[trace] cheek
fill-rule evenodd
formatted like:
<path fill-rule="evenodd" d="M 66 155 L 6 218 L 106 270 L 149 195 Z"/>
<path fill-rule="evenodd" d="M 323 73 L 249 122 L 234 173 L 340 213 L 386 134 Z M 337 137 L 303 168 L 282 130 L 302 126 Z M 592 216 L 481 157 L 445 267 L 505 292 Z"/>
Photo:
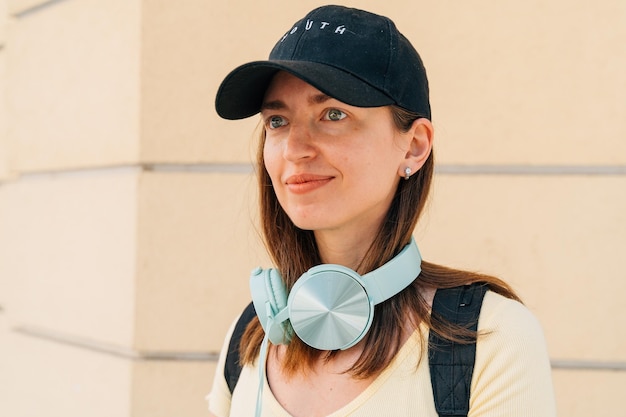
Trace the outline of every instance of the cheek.
<path fill-rule="evenodd" d="M 380 172 L 387 172 L 395 174 L 399 166 L 405 163 L 406 150 L 401 146 L 402 144 L 394 137 L 392 133 L 383 131 L 377 136 L 369 139 L 370 146 L 362 148 L 355 157 L 359 159 L 363 165 L 370 165 L 369 168 Z"/>
<path fill-rule="evenodd" d="M 279 165 L 280 159 L 276 147 L 271 145 L 266 142 L 263 148 L 263 156 L 265 168 L 267 171 L 271 179 L 273 184 L 275 184 L 277 180 L 276 176 L 278 175 Z"/>

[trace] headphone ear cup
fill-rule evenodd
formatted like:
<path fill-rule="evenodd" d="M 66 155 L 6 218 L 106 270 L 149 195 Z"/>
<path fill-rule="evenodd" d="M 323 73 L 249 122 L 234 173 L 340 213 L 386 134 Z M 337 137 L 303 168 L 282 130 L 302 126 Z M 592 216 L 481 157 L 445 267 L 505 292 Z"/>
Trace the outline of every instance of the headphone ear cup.
<path fill-rule="evenodd" d="M 275 316 L 280 312 L 287 308 L 287 304 L 288 296 L 286 287 L 279 272 L 274 269 L 269 269 L 265 279 L 266 291 L 271 308 Z M 288 344 L 291 340 L 293 332 L 288 320 L 281 322 L 275 320 L 267 331 L 269 339 L 273 344 Z"/>
<path fill-rule="evenodd" d="M 313 267 L 297 280 L 291 290 L 288 300 L 290 323 L 295 334 L 306 344 L 319 350 L 343 350 L 355 345 L 362 339 L 371 326 L 374 312 L 374 305 L 368 295 L 358 274 L 351 269 L 338 265 L 323 264 Z"/>
<path fill-rule="evenodd" d="M 265 279 L 266 291 L 273 313 L 276 314 L 287 306 L 287 291 L 281 276 L 275 269 L 268 269 Z"/>
<path fill-rule="evenodd" d="M 288 344 L 292 338 L 293 331 L 287 320 L 275 320 L 276 316 L 283 312 L 280 316 L 288 318 L 284 313 L 287 308 L 287 292 L 286 287 L 278 271 L 274 269 L 270 269 L 264 270 L 259 268 L 251 272 L 250 281 L 250 285 L 254 307 L 261 324 L 269 339 L 274 344 Z"/>

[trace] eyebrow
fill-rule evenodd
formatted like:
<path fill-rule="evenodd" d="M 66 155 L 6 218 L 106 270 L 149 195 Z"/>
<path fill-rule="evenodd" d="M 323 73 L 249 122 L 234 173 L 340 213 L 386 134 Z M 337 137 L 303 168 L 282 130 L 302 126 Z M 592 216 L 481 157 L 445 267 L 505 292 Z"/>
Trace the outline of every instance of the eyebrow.
<path fill-rule="evenodd" d="M 288 107 L 282 100 L 273 100 L 271 101 L 263 102 L 261 106 L 261 111 L 266 110 L 279 110 L 284 109 Z M 309 97 L 307 101 L 311 104 L 321 104 L 333 98 L 328 95 L 323 93 L 318 93 L 320 94 L 315 94 Z"/>
<path fill-rule="evenodd" d="M 323 93 L 319 93 L 309 97 L 307 101 L 311 104 L 321 104 L 327 101 L 332 99 L 333 98 Z"/>

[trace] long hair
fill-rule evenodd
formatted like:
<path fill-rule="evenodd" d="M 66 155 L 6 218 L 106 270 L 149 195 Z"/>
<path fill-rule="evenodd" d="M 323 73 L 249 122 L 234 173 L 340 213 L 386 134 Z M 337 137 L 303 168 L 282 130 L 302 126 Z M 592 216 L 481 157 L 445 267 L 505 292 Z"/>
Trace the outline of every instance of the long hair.
<path fill-rule="evenodd" d="M 364 339 L 365 347 L 360 357 L 347 372 L 356 378 L 367 378 L 385 369 L 399 350 L 407 317 L 414 319 L 413 327 L 418 331 L 421 322 L 446 339 L 464 342 L 477 336 L 463 328 L 431 318 L 429 304 L 421 295 L 424 289 L 447 288 L 479 282 L 486 283 L 490 289 L 507 297 L 520 300 L 507 284 L 494 277 L 449 268 L 422 261 L 422 272 L 410 286 L 395 296 L 375 306 L 375 312 L 372 324 Z M 265 130 L 261 129 L 259 146 L 257 152 L 257 163 L 261 228 L 268 253 L 281 274 L 287 289 L 291 289 L 298 278 L 310 268 L 321 263 L 320 257 L 313 232 L 296 227 L 279 204 L 268 173 L 265 168 L 263 152 L 265 140 Z M 400 181 L 385 218 L 357 272 L 364 274 L 379 267 L 394 257 L 409 241 L 427 201 L 434 171 L 434 156 L 432 151 L 422 168 L 408 179 Z M 282 365 L 284 374 L 288 376 L 300 371 L 305 371 L 324 354 L 325 359 L 331 358 L 335 352 L 323 352 L 307 345 L 295 335 L 288 346 Z M 243 364 L 252 363 L 258 356 L 264 333 L 258 319 L 254 319 L 247 327 L 240 344 L 241 359 Z M 390 106 L 395 128 L 405 133 L 420 116 L 396 106 Z"/>

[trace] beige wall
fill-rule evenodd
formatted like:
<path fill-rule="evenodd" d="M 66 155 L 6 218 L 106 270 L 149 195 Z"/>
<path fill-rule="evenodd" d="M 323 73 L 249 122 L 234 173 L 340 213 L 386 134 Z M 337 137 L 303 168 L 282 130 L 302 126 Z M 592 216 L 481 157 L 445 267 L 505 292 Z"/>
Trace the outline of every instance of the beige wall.
<path fill-rule="evenodd" d="M 254 229 L 255 184 L 250 166 L 255 120 L 228 123 L 215 116 L 212 99 L 224 73 L 245 61 L 264 58 L 279 35 L 320 1 L 255 1 L 59 0 L 0 0 L 0 416 L 206 416 L 204 395 L 210 388 L 217 354 L 229 323 L 248 301 L 247 276 L 252 266 L 268 264 Z M 626 384 L 626 312 L 620 305 L 626 286 L 622 257 L 626 249 L 626 98 L 626 2 L 618 0 L 591 3 L 582 1 L 418 2 L 368 0 L 344 2 L 391 16 L 422 54 L 430 76 L 439 168 L 429 209 L 416 232 L 425 259 L 498 275 L 512 283 L 542 322 L 548 340 L 560 415 L 581 416 L 622 413 L 619 396 Z"/>

